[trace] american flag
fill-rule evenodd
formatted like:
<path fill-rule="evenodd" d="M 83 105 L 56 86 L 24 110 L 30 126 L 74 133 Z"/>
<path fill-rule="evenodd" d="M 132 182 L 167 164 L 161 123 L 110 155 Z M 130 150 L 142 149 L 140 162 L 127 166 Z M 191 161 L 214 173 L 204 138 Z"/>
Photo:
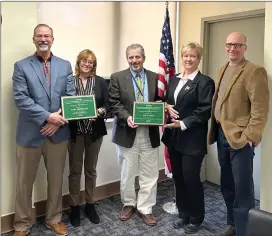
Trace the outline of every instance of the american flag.
<path fill-rule="evenodd" d="M 171 78 L 174 74 L 175 76 L 175 67 L 174 62 L 173 47 L 171 34 L 170 23 L 168 7 L 166 7 L 166 12 L 165 19 L 162 30 L 162 34 L 160 48 L 159 68 L 158 83 L 158 91 L 159 97 L 164 98 L 167 90 L 168 88 L 168 84 L 169 78 Z"/>
<path fill-rule="evenodd" d="M 162 30 L 162 34 L 160 48 L 159 68 L 158 79 L 158 94 L 161 99 L 164 99 L 168 88 L 169 77 L 170 79 L 174 74 L 175 76 L 175 65 L 173 51 L 173 47 L 171 34 L 170 23 L 168 7 L 166 5 L 166 11 L 165 18 Z M 165 173 L 170 179 L 172 176 L 172 170 L 169 156 L 168 151 L 166 146 L 164 150 L 165 164 Z"/>

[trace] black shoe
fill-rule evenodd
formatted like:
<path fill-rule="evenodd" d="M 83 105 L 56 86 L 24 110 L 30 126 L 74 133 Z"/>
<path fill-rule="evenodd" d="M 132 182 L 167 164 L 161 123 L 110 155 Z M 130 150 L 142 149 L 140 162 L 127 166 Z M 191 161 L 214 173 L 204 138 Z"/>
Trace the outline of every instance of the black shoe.
<path fill-rule="evenodd" d="M 185 233 L 189 234 L 193 234 L 199 231 L 201 227 L 199 224 L 189 224 L 185 226 L 184 227 Z"/>
<path fill-rule="evenodd" d="M 71 206 L 70 221 L 71 225 L 75 227 L 81 226 L 80 225 L 80 210 L 79 205 L 75 206 Z"/>
<path fill-rule="evenodd" d="M 184 226 L 188 224 L 188 222 L 186 222 L 182 219 L 178 219 L 177 221 L 173 222 L 173 226 L 175 229 L 179 229 L 184 227 Z"/>
<path fill-rule="evenodd" d="M 87 216 L 92 223 L 97 224 L 100 222 L 99 216 L 98 216 L 94 206 L 94 204 L 90 204 L 86 203 L 85 210 Z"/>

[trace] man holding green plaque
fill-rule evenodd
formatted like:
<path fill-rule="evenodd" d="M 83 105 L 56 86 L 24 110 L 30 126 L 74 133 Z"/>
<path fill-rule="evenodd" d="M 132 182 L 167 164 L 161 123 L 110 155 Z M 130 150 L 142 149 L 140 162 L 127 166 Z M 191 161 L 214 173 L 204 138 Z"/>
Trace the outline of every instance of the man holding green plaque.
<path fill-rule="evenodd" d="M 152 213 L 152 208 L 156 203 L 156 198 L 158 173 L 158 162 L 160 139 L 159 126 L 135 125 L 133 121 L 133 108 L 134 102 L 154 102 L 157 97 L 157 74 L 144 68 L 145 54 L 144 48 L 139 44 L 132 44 L 126 48 L 126 57 L 129 65 L 128 69 L 111 74 L 109 89 L 109 100 L 115 116 L 113 127 L 113 134 L 112 141 L 117 144 L 117 153 L 121 170 L 121 181 L 120 185 L 121 199 L 123 206 L 119 219 L 125 221 L 131 217 L 136 207 L 139 215 L 147 225 L 152 226 L 156 224 L 156 220 Z M 139 173 L 139 183 L 140 187 L 137 198 L 135 191 L 135 178 Z"/>

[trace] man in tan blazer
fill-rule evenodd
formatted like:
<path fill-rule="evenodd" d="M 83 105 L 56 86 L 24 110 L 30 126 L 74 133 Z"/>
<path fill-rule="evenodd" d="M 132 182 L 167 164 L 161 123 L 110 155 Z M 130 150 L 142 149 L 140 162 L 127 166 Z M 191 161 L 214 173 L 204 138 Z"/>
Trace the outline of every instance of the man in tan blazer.
<path fill-rule="evenodd" d="M 244 54 L 247 48 L 246 43 L 246 37 L 242 34 L 238 32 L 233 32 L 227 37 L 225 49 L 229 60 L 219 71 L 212 107 L 211 127 L 209 135 L 209 145 L 217 142 L 218 156 L 219 162 L 221 169 L 221 189 L 227 208 L 227 226 L 226 230 L 218 235 L 223 236 L 245 236 L 246 227 L 249 210 L 255 207 L 254 197 L 253 168 L 254 149 L 261 141 L 263 131 L 267 121 L 269 109 L 269 94 L 267 73 L 264 68 L 249 61 L 244 58 Z"/>

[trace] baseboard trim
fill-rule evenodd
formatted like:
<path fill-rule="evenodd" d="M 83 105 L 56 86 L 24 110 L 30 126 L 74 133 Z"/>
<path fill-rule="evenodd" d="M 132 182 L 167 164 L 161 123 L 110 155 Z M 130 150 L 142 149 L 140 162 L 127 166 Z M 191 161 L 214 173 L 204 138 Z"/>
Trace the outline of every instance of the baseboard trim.
<path fill-rule="evenodd" d="M 95 193 L 95 200 L 99 200 L 107 198 L 111 196 L 117 195 L 120 194 L 120 181 L 118 181 L 97 187 Z M 1 233 L 4 233 L 9 232 L 13 230 L 14 214 L 13 212 L 12 214 L 6 215 L 1 217 Z M 46 205 L 46 200 L 42 200 L 42 201 L 37 202 L 34 204 L 33 213 L 33 222 L 35 222 L 36 218 L 36 217 L 40 217 L 45 215 Z M 67 210 L 69 207 L 69 195 L 67 194 L 63 196 L 63 210 Z M 164 181 L 164 180 L 168 179 L 165 175 L 164 169 L 163 169 L 159 171 L 159 177 L 158 182 Z M 80 200 L 81 204 L 84 204 L 85 200 L 84 202 L 85 196 L 84 191 L 81 191 L 80 196 Z M 136 179 L 136 189 L 138 189 L 139 188 L 138 179 L 137 177 Z"/>

